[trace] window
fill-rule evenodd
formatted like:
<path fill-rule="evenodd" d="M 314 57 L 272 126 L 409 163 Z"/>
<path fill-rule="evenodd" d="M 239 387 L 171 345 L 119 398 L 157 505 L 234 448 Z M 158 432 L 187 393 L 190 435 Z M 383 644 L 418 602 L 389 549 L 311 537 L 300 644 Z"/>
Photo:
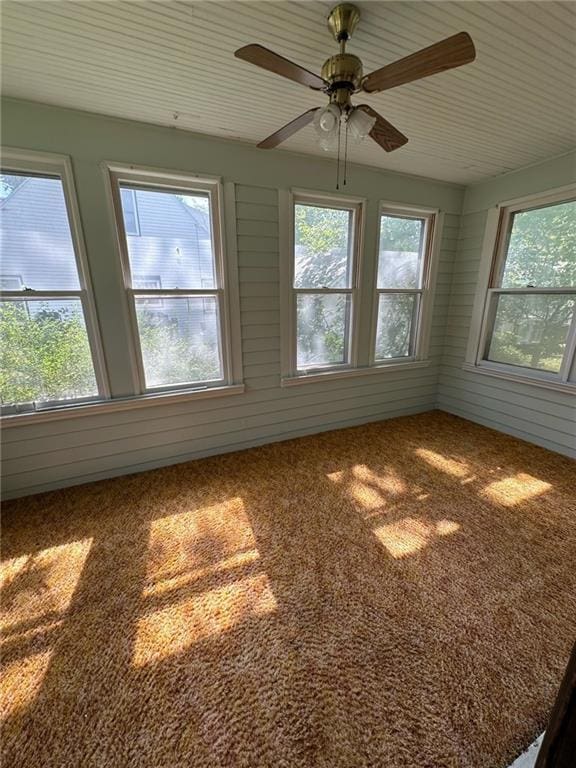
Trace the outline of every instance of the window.
<path fill-rule="evenodd" d="M 359 230 L 362 211 L 360 202 L 349 203 L 298 195 L 293 198 L 293 246 L 291 276 L 291 312 L 295 337 L 291 366 L 295 373 L 349 367 L 355 364 L 354 332 L 357 309 L 357 268 L 359 244 Z"/>
<path fill-rule="evenodd" d="M 566 195 L 545 198 L 502 207 L 484 308 L 484 315 L 478 347 L 477 364 L 489 370 L 511 373 L 537 379 L 567 383 L 571 377 L 576 345 L 576 199 L 566 199 Z"/>
<path fill-rule="evenodd" d="M 113 170 L 112 177 L 126 286 L 132 318 L 142 392 L 176 389 L 221 386 L 231 382 L 230 360 L 227 343 L 228 327 L 220 215 L 221 206 L 219 182 L 206 181 L 134 171 Z M 131 222 L 131 212 L 138 211 L 139 235 L 131 234 L 127 224 Z"/>
<path fill-rule="evenodd" d="M 303 191 L 290 193 L 281 191 L 280 239 L 282 280 L 281 306 L 282 336 L 282 385 L 286 386 L 344 376 L 377 373 L 386 368 L 426 366 L 432 299 L 433 253 L 438 249 L 441 214 L 436 211 L 388 204 L 375 212 L 374 231 L 379 221 L 379 233 L 374 232 L 374 245 L 368 242 L 368 253 L 363 255 L 364 203 L 361 199 L 334 197 Z"/>
<path fill-rule="evenodd" d="M 380 221 L 377 277 L 376 330 L 374 348 L 374 361 L 379 364 L 389 360 L 412 359 L 418 357 L 419 328 L 423 314 L 424 293 L 428 287 L 430 270 L 429 265 L 434 219 L 434 214 L 429 213 L 425 215 L 386 208 L 381 210 Z"/>
<path fill-rule="evenodd" d="M 71 169 L 66 159 L 52 156 L 25 155 L 7 150 L 4 154 L 4 166 L 0 175 L 0 225 L 2 241 L 2 263 L 0 307 L 0 335 L 2 339 L 0 374 L 0 392 L 3 414 L 38 410 L 56 405 L 71 404 L 107 396 L 94 310 L 89 292 L 73 191 Z"/>

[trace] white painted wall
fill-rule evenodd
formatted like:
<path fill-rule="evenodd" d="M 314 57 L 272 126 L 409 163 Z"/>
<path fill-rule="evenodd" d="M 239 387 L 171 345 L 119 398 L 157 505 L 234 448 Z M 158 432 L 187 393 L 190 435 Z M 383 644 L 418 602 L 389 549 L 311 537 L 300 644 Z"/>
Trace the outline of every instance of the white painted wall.
<path fill-rule="evenodd" d="M 576 153 L 571 153 L 542 164 L 470 187 L 466 192 L 453 274 L 445 341 L 445 351 L 442 364 L 437 404 L 439 408 L 576 458 L 576 398 L 574 394 L 558 392 L 543 388 L 531 383 L 518 383 L 463 370 L 479 268 L 485 226 L 489 209 L 501 202 L 565 186 L 576 181 Z"/>
<path fill-rule="evenodd" d="M 5 100 L 2 113 L 2 143 L 7 146 L 71 155 L 100 326 L 105 346 L 112 391 L 115 396 L 130 394 L 131 376 L 125 354 L 125 303 L 111 219 L 106 203 L 102 160 L 221 176 L 235 185 L 235 209 L 224 212 L 236 218 L 240 284 L 243 368 L 246 392 L 240 395 L 167 405 L 157 405 L 119 413 L 73 417 L 57 421 L 3 428 L 3 490 L 6 498 L 75 484 L 311 433 L 435 408 L 463 190 L 458 186 L 356 166 L 351 168 L 346 194 L 367 198 L 365 254 L 368 270 L 375 271 L 379 200 L 441 209 L 445 214 L 437 288 L 433 312 L 430 366 L 407 371 L 391 371 L 282 389 L 280 383 L 278 191 L 295 187 L 334 193 L 335 169 L 334 161 L 281 153 L 266 153 L 246 145 L 178 131 L 13 100 Z"/>

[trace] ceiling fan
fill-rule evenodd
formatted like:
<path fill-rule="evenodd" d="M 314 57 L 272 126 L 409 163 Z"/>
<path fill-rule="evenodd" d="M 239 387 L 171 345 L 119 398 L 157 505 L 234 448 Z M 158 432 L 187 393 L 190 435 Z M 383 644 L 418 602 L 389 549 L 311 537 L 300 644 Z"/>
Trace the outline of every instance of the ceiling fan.
<path fill-rule="evenodd" d="M 360 19 L 360 12 L 353 4 L 345 3 L 334 7 L 328 17 L 328 25 L 335 39 L 340 44 L 340 52 L 326 60 L 319 76 L 258 44 L 251 44 L 236 50 L 236 57 L 327 95 L 329 99 L 328 106 L 309 109 L 256 145 L 264 150 L 274 148 L 313 121 L 323 149 L 339 148 L 341 128 L 344 124 L 347 142 L 349 129 L 354 139 L 361 140 L 368 135 L 386 151 L 390 152 L 406 144 L 409 139 L 367 104 L 353 105 L 350 97 L 355 93 L 377 93 L 472 62 L 475 58 L 475 48 L 472 40 L 466 32 L 461 32 L 364 76 L 361 61 L 356 55 L 346 53 L 345 47 Z"/>

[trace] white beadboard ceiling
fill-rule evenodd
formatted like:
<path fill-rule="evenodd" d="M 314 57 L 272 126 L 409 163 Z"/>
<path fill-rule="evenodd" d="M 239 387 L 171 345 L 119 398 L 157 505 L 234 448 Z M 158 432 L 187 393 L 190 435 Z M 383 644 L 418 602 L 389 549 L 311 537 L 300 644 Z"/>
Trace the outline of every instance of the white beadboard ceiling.
<path fill-rule="evenodd" d="M 2 9 L 3 91 L 5 95 L 256 143 L 300 113 L 323 102 L 326 97 L 233 58 L 234 49 L 251 42 L 260 43 L 318 73 L 325 58 L 338 51 L 324 20 L 335 2 L 270 0 L 257 2 L 231 1 L 42 1 L 3 0 Z M 426 2 L 357 2 L 363 16 L 348 49 L 363 59 L 365 73 L 459 31 L 469 31 L 477 47 L 477 60 L 470 65 L 383 93 L 362 97 L 410 138 L 407 146 L 388 155 L 369 139 L 350 148 L 350 160 L 366 165 L 461 183 L 472 183 L 570 151 L 576 143 L 576 2 Z M 313 126 L 309 126 L 277 150 L 326 155 L 317 145 Z"/>

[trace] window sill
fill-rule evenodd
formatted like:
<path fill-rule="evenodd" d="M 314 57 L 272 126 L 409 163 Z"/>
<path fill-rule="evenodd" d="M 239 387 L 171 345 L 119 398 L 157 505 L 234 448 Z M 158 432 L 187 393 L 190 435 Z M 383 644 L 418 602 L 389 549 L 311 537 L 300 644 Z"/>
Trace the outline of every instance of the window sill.
<path fill-rule="evenodd" d="M 538 387 L 549 389 L 568 394 L 576 394 L 576 383 L 568 382 L 561 382 L 519 374 L 512 372 L 497 370 L 482 366 L 469 363 L 465 363 L 462 367 L 465 371 L 502 379 L 513 382 L 531 385 Z"/>
<path fill-rule="evenodd" d="M 61 406 L 50 409 L 4 416 L 0 420 L 3 428 L 12 427 L 84 416 L 94 416 L 146 407 L 165 405 L 196 400 L 240 394 L 244 393 L 245 389 L 244 384 L 235 384 L 197 390 L 191 390 L 167 392 L 143 395 L 134 397 L 102 401 L 66 406 Z"/>
<path fill-rule="evenodd" d="M 288 387 L 317 382 L 377 374 L 381 374 L 387 371 L 393 371 L 410 370 L 430 366 L 431 360 L 412 360 L 405 362 L 398 362 L 376 365 L 368 367 L 352 368 L 328 370 L 316 373 L 299 374 L 295 376 L 283 377 L 281 381 L 282 387 Z"/>

